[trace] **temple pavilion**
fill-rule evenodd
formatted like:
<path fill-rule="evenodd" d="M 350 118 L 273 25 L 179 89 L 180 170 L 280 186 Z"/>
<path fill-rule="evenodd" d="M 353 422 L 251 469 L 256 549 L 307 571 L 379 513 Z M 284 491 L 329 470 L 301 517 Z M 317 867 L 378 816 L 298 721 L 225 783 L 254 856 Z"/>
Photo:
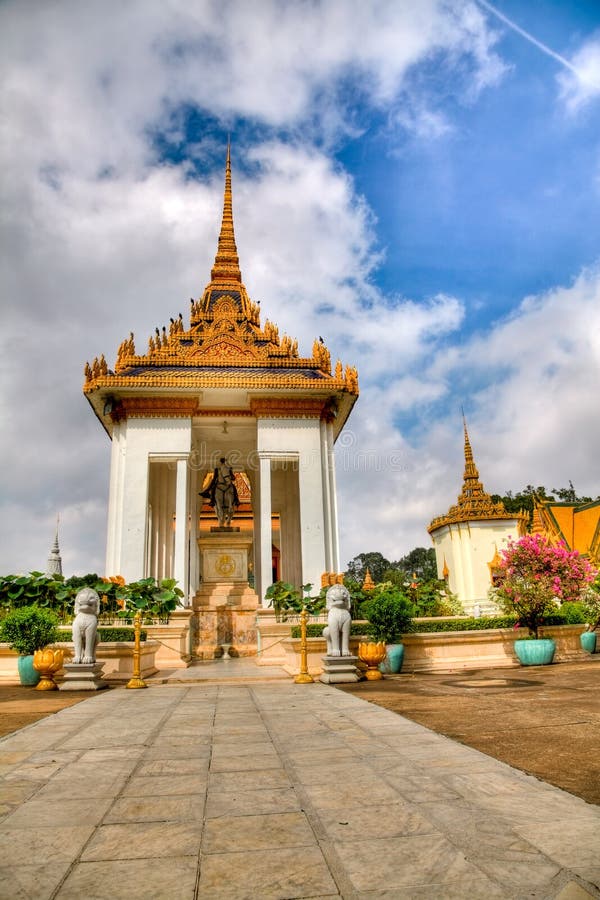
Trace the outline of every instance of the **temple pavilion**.
<path fill-rule="evenodd" d="M 451 591 L 456 594 L 466 614 L 471 614 L 477 604 L 482 613 L 495 611 L 495 606 L 487 600 L 488 589 L 492 586 L 500 559 L 499 550 L 505 548 L 509 537 L 515 539 L 526 532 L 527 513 L 508 513 L 502 501 L 495 503 L 483 487 L 474 458 L 466 423 L 464 427 L 464 450 L 465 464 L 462 489 L 457 501 L 446 513 L 433 519 L 428 528 L 435 548 L 438 571 L 438 577 L 446 580 Z"/>
<path fill-rule="evenodd" d="M 151 334 L 144 349 L 137 349 L 133 333 L 120 344 L 112 370 L 103 355 L 85 366 L 84 394 L 112 442 L 108 520 L 106 575 L 121 575 L 128 581 L 148 576 L 177 578 L 187 602 L 200 612 L 220 606 L 250 610 L 264 604 L 265 590 L 278 578 L 298 586 L 310 582 L 318 590 L 323 578 L 340 570 L 334 446 L 358 396 L 357 370 L 338 361 L 332 369 L 330 354 L 322 340 L 315 340 L 310 356 L 300 356 L 297 341 L 284 334 L 269 320 L 262 322 L 259 304 L 251 300 L 242 281 L 233 223 L 230 152 L 227 148 L 222 221 L 211 278 L 200 298 L 191 300 L 188 323 L 176 313 L 168 325 Z M 230 528 L 218 528 L 214 512 L 200 494 L 222 456 L 234 471 L 240 502 Z"/>

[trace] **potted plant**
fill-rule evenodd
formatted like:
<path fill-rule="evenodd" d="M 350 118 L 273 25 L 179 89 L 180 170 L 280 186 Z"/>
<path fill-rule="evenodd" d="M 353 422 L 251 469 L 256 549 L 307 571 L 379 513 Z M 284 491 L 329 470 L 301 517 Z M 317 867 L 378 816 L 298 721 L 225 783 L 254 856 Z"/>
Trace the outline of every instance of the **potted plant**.
<path fill-rule="evenodd" d="M 598 573 L 594 582 L 589 586 L 582 599 L 582 605 L 587 623 L 587 629 L 580 636 L 580 642 L 583 649 L 590 653 L 596 652 L 597 639 L 596 630 L 600 625 L 600 573 Z"/>
<path fill-rule="evenodd" d="M 53 611 L 34 605 L 16 608 L 7 613 L 0 623 L 0 639 L 8 643 L 10 647 L 19 653 L 18 664 L 19 677 L 23 685 L 33 686 L 37 684 L 41 674 L 33 668 L 33 658 L 35 651 L 40 650 L 59 639 L 58 618 Z"/>
<path fill-rule="evenodd" d="M 501 551 L 501 561 L 499 567 L 499 583 L 493 590 L 494 600 L 509 614 L 516 614 L 520 625 L 528 629 L 529 638 L 515 641 L 515 652 L 522 665 L 538 665 L 552 663 L 556 647 L 553 639 L 540 637 L 539 630 L 546 616 L 555 611 L 563 601 L 577 601 L 595 575 L 591 566 L 577 551 L 569 551 L 563 543 L 552 544 L 541 534 L 527 534 L 516 541 L 509 539 L 507 548 Z"/>
<path fill-rule="evenodd" d="M 401 641 L 402 635 L 411 630 L 414 607 L 410 600 L 388 582 L 377 586 L 371 597 L 361 605 L 361 613 L 368 621 L 368 633 L 377 643 L 382 642 L 386 645 L 387 653 L 385 660 L 381 664 L 381 671 L 391 674 L 398 674 L 401 670 L 404 653 L 404 647 Z"/>

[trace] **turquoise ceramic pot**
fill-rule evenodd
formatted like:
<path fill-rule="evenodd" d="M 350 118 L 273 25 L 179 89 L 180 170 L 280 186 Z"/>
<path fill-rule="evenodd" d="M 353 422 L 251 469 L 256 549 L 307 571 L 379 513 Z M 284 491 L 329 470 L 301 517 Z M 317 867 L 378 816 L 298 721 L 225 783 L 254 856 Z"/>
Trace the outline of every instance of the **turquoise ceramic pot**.
<path fill-rule="evenodd" d="M 20 655 L 17 661 L 18 669 L 21 685 L 26 686 L 36 686 L 40 679 L 40 673 L 33 666 L 33 655 Z"/>
<path fill-rule="evenodd" d="M 404 654 L 404 645 L 400 644 L 395 644 L 393 645 L 387 645 L 387 654 L 385 659 L 379 666 L 380 671 L 385 674 L 396 674 L 400 673 L 402 666 Z"/>
<path fill-rule="evenodd" d="M 548 665 L 552 663 L 556 648 L 555 640 L 548 638 L 539 638 L 528 640 L 516 640 L 514 643 L 515 652 L 519 660 L 522 665 Z"/>
<path fill-rule="evenodd" d="M 583 632 L 580 636 L 580 643 L 582 648 L 589 653 L 595 653 L 596 645 L 596 632 L 589 631 Z"/>

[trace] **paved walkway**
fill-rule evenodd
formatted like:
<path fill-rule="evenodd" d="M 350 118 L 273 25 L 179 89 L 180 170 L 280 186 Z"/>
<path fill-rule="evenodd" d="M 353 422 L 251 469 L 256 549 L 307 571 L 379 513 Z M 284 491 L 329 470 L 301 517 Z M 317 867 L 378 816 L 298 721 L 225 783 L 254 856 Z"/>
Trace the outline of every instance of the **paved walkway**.
<path fill-rule="evenodd" d="M 112 689 L 0 740 L 1 805 L 0 838 L 0 897 L 12 900 L 150 898 L 162 900 L 308 898 L 469 898 L 556 898 L 576 900 L 600 896 L 600 809 L 390 712 L 329 686 L 257 681 L 243 684 L 187 683 L 156 685 L 147 690 Z"/>

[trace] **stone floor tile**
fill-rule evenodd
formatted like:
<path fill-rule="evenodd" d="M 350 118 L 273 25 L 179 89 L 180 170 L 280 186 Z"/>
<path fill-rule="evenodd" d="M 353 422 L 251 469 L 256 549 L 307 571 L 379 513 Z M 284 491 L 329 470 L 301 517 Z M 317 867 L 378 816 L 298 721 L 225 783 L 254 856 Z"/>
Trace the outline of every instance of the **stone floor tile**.
<path fill-rule="evenodd" d="M 284 769 L 272 769 L 247 772 L 233 772 L 209 774 L 208 781 L 209 797 L 212 792 L 230 792 L 260 790 L 264 788 L 282 788 L 291 787 L 292 782 Z"/>
<path fill-rule="evenodd" d="M 205 774 L 173 774 L 171 775 L 163 775 L 143 777 L 134 776 L 125 786 L 122 792 L 123 796 L 171 795 L 180 794 L 184 795 L 197 794 L 205 794 L 207 786 L 207 779 Z"/>
<path fill-rule="evenodd" d="M 350 783 L 356 780 L 363 780 L 373 777 L 373 769 L 365 760 L 354 758 L 348 761 L 340 761 L 334 768 L 336 782 Z M 316 766 L 313 760 L 313 764 L 294 765 L 294 776 L 303 784 L 314 785 L 325 784 L 331 782 L 332 772 L 332 766 Z"/>
<path fill-rule="evenodd" d="M 400 798 L 396 796 L 393 790 L 381 779 L 376 776 L 354 779 L 350 782 L 332 783 L 325 783 L 314 785 L 308 784 L 304 786 L 304 790 L 315 808 L 320 809 L 347 807 L 345 808 L 362 807 L 366 803 L 376 804 L 388 803 Z"/>
<path fill-rule="evenodd" d="M 239 851 L 262 850 L 271 848 L 294 847 L 303 847 L 316 844 L 316 839 L 304 812 L 291 812 L 265 815 L 224 816 L 207 820 L 202 845 L 202 853 L 217 853 Z"/>
<path fill-rule="evenodd" d="M 281 768 L 281 762 L 277 753 L 274 751 L 268 754 L 252 755 L 228 756 L 217 759 L 211 759 L 210 770 L 213 774 L 232 772 L 248 772 L 264 770 L 275 770 Z"/>
<path fill-rule="evenodd" d="M 170 796 L 161 795 L 154 797 L 122 797 L 117 799 L 104 818 L 104 824 L 111 824 L 133 822 L 167 821 L 196 822 L 202 822 L 205 804 L 205 795 L 196 795 L 189 797 L 180 795 Z"/>
<path fill-rule="evenodd" d="M 86 799 L 90 797 L 114 797 L 119 794 L 126 780 L 126 775 L 105 776 L 91 778 L 89 776 L 65 781 L 54 778 L 37 792 L 36 799 L 42 799 L 60 801 L 65 797 L 72 799 Z"/>
<path fill-rule="evenodd" d="M 82 861 L 91 861 L 129 859 L 145 859 L 150 860 L 167 857 L 196 855 L 199 851 L 201 835 L 201 825 L 194 823 L 160 821 L 151 822 L 104 825 L 97 829 L 82 855 Z"/>
<path fill-rule="evenodd" d="M 125 747 L 118 746 L 86 750 L 79 755 L 79 762 L 88 764 L 92 763 L 97 764 L 105 762 L 110 762 L 124 758 L 127 759 L 138 759 L 146 749 L 145 744 L 133 744 Z"/>
<path fill-rule="evenodd" d="M 268 754 L 277 755 L 270 740 L 245 742 L 236 741 L 229 743 L 221 743 L 214 746 L 211 757 L 213 761 L 227 758 L 233 756 L 239 756 L 242 751 L 243 755 L 249 757 Z"/>
<path fill-rule="evenodd" d="M 0 865 L 0 897 L 12 900 L 50 900 L 68 869 L 70 864 L 68 861 L 57 862 L 53 860 L 40 865 L 21 865 L 10 867 Z"/>
<path fill-rule="evenodd" d="M 505 890 L 482 873 L 463 875 L 458 881 L 423 885 L 393 886 L 388 890 L 360 892 L 354 895 L 353 900 L 516 900 L 514 893 Z"/>
<path fill-rule="evenodd" d="M 151 867 L 146 859 L 133 859 L 98 862 L 83 862 L 76 865 L 57 894 L 57 900 L 114 900 L 122 897 L 128 900 L 193 900 L 196 880 L 196 860 L 191 857 L 181 857 L 173 856 L 168 859 L 153 859 Z"/>
<path fill-rule="evenodd" d="M 153 744 L 152 746 L 147 748 L 144 754 L 144 760 L 158 759 L 175 760 L 198 758 L 209 758 L 211 754 L 210 740 L 205 741 L 197 741 L 191 744 L 183 745 L 176 743 Z"/>
<path fill-rule="evenodd" d="M 161 776 L 162 775 L 176 776 L 206 774 L 208 770 L 209 762 L 208 757 L 194 757 L 181 759 L 175 762 L 171 759 L 165 759 L 143 760 L 138 763 L 138 767 L 135 771 L 135 777 Z"/>
<path fill-rule="evenodd" d="M 58 803 L 51 803 L 43 799 L 31 799 L 20 806 L 8 817 L 3 821 L 6 828 L 32 828 L 64 826 L 95 825 L 102 821 L 103 816 L 108 809 L 112 802 L 112 798 L 72 799 L 67 797 Z"/>
<path fill-rule="evenodd" d="M 1 796 L 3 804 L 13 806 L 26 800 L 38 791 L 39 785 L 32 781 L 14 780 L 10 780 L 6 779 L 2 779 L 1 790 Z"/>
<path fill-rule="evenodd" d="M 403 835 L 432 833 L 437 831 L 434 825 L 411 805 L 401 801 L 393 803 L 370 805 L 367 800 L 362 806 L 319 809 L 319 821 L 328 839 L 334 842 L 356 841 L 365 838 L 370 839 L 394 837 Z"/>
<path fill-rule="evenodd" d="M 375 840 L 364 839 L 360 841 L 334 844 L 336 851 L 355 889 L 363 892 L 422 885 L 437 886 L 430 896 L 444 897 L 444 885 L 469 877 L 477 879 L 481 876 L 481 871 L 466 860 L 463 854 L 441 835 L 432 833 Z"/>
<path fill-rule="evenodd" d="M 339 896 L 335 883 L 320 850 L 316 847 L 303 847 L 300 853 L 297 848 L 231 853 L 218 853 L 202 857 L 201 861 L 198 900 L 279 900 L 294 900 L 298 898 L 313 898 L 317 896 Z"/>
<path fill-rule="evenodd" d="M 31 756 L 30 752 L 26 750 L 12 750 L 0 749 L 0 765 L 3 769 L 5 766 L 10 767 L 18 764 Z"/>
<path fill-rule="evenodd" d="M 301 805 L 296 791 L 291 787 L 280 789 L 273 789 L 266 787 L 260 790 L 228 792 L 209 792 L 206 809 L 206 818 L 217 818 L 223 816 L 234 815 L 239 816 L 291 812 L 299 810 Z"/>
<path fill-rule="evenodd" d="M 445 784 L 441 779 L 428 776 L 412 775 L 390 775 L 386 773 L 385 778 L 386 783 L 395 788 L 399 795 L 410 803 L 424 803 L 439 802 L 447 800 L 463 800 L 462 796 Z"/>
<path fill-rule="evenodd" d="M 18 828 L 9 828 L 5 819 L 0 827 L 0 858 L 2 865 L 9 867 L 22 865 L 29 860 L 51 860 L 55 862 L 71 861 L 76 858 L 94 830 L 92 825 L 49 828 L 45 826 Z"/>
<path fill-rule="evenodd" d="M 595 815 L 589 820 L 569 817 L 567 829 L 563 821 L 550 820 L 545 822 L 526 825 L 515 824 L 515 830 L 524 838 L 553 859 L 565 866 L 593 867 L 600 859 L 600 818 Z"/>

